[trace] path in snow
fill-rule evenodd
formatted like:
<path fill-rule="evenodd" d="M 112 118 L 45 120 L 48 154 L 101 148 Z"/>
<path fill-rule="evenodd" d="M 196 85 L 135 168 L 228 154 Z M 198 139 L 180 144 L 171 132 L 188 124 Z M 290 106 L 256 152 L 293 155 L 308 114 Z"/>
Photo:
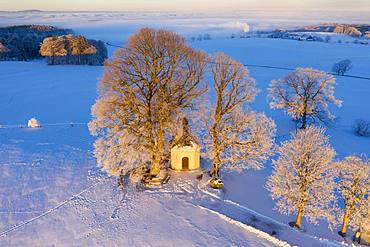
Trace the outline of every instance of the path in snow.
<path fill-rule="evenodd" d="M 114 180 L 110 180 L 111 183 L 103 183 L 82 195 L 71 203 L 19 230 L 11 233 L 5 237 L 0 238 L 0 246 L 48 246 L 52 245 L 75 246 L 190 246 L 275 246 L 275 243 L 241 227 L 233 224 L 216 215 L 198 207 L 186 200 L 185 194 L 180 198 L 175 194 L 152 193 L 147 191 L 138 191 L 133 187 L 126 193 L 116 189 Z"/>
<path fill-rule="evenodd" d="M 231 224 L 213 213 L 192 204 L 192 195 L 194 186 L 180 183 L 159 191 L 139 190 L 130 187 L 128 191 L 116 189 L 116 179 L 100 179 L 100 174 L 94 174 L 96 165 L 89 152 L 66 145 L 47 143 L 37 145 L 38 152 L 27 152 L 31 140 L 17 141 L 0 145 L 0 169 L 1 179 L 0 198 L 2 202 L 0 246 L 48 246 L 52 245 L 75 246 L 174 246 L 202 246 L 206 245 L 221 246 L 274 246 L 275 243 L 237 225 Z"/>

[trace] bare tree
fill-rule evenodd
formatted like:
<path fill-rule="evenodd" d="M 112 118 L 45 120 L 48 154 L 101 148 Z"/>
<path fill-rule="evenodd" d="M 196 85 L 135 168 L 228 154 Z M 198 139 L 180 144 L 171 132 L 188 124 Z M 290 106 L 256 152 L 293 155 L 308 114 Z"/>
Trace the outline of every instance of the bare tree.
<path fill-rule="evenodd" d="M 207 156 L 213 160 L 213 168 L 210 174 L 218 179 L 220 167 L 225 164 L 229 168 L 244 169 L 248 167 L 257 169 L 262 167 L 263 163 L 269 156 L 272 152 L 275 132 L 275 125 L 273 121 L 261 113 L 256 113 L 250 110 L 245 109 L 247 103 L 253 100 L 257 92 L 254 79 L 250 77 L 248 70 L 240 63 L 221 53 L 215 55 L 212 70 L 214 87 L 216 98 L 214 103 L 209 102 L 203 105 L 203 110 L 200 114 L 202 117 L 206 132 L 205 144 Z"/>
<path fill-rule="evenodd" d="M 299 228 L 301 227 L 302 217 L 306 217 L 311 222 L 316 223 L 318 218 L 326 218 L 330 222 L 334 222 L 334 214 L 332 211 L 336 202 L 336 198 L 333 191 L 335 186 L 333 165 L 332 160 L 335 155 L 335 151 L 329 145 L 328 138 L 324 134 L 324 130 L 310 125 L 307 129 L 302 129 L 292 134 L 292 139 L 284 142 L 278 149 L 279 158 L 273 161 L 273 173 L 268 179 L 266 187 L 271 193 L 272 198 L 277 201 L 276 205 L 279 212 L 286 214 L 298 213 L 294 225 Z"/>
<path fill-rule="evenodd" d="M 351 60 L 347 59 L 343 60 L 342 60 L 334 64 L 332 68 L 332 72 L 339 75 L 345 75 L 348 71 L 352 69 L 352 64 Z"/>
<path fill-rule="evenodd" d="M 328 109 L 329 103 L 331 103 L 340 107 L 343 102 L 335 98 L 334 93 L 335 77 L 322 71 L 306 68 L 299 68 L 277 81 L 275 80 L 271 81 L 268 91 L 269 93 L 268 97 L 270 101 L 270 107 L 274 109 L 282 109 L 295 120 L 299 120 L 303 129 L 307 127 L 308 120 L 319 120 L 325 122 L 328 120 L 332 120 L 335 118 Z"/>
<path fill-rule="evenodd" d="M 150 174 L 154 176 L 159 173 L 166 150 L 168 140 L 166 133 L 171 125 L 171 121 L 183 110 L 192 107 L 193 101 L 205 92 L 206 88 L 203 79 L 203 75 L 206 64 L 206 55 L 187 46 L 183 37 L 173 32 L 143 28 L 133 35 L 128 41 L 125 48 L 119 49 L 111 60 L 106 63 L 104 75 L 100 83 L 99 97 L 92 109 L 93 119 L 90 124 L 90 132 L 100 137 L 95 144 L 95 154 L 101 167 L 112 175 L 125 174 L 128 170 L 143 164 L 150 163 Z"/>
<path fill-rule="evenodd" d="M 343 160 L 337 163 L 338 179 L 339 179 L 338 183 L 339 191 L 344 201 L 344 208 L 340 209 L 342 217 L 342 225 L 340 235 L 345 236 L 347 231 L 347 227 L 349 226 L 356 230 L 360 227 L 364 215 L 368 213 L 368 208 L 370 208 L 370 201 L 366 198 L 370 196 L 370 160 L 364 157 L 354 156 L 352 155 L 347 157 Z"/>

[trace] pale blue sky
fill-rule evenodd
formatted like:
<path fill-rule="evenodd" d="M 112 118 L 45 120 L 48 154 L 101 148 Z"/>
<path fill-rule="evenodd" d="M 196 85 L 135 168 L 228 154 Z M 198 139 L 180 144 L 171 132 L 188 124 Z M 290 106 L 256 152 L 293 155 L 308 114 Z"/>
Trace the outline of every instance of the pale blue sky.
<path fill-rule="evenodd" d="M 177 11 L 182 10 L 190 11 L 205 10 L 241 10 L 271 8 L 296 9 L 318 9 L 341 10 L 355 10 L 370 11 L 370 0 L 0 0 L 0 10 L 21 10 L 30 9 L 51 10 L 92 11 L 96 10 L 107 11 L 153 10 L 165 10 L 169 11 L 173 10 Z"/>

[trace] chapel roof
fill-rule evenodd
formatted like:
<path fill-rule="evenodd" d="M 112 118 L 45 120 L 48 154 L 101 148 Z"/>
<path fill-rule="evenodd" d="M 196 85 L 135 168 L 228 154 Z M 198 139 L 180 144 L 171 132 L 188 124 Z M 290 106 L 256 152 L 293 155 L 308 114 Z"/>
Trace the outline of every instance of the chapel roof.
<path fill-rule="evenodd" d="M 198 140 L 197 139 L 190 131 L 188 123 L 188 120 L 185 116 L 183 119 L 183 127 L 181 133 L 178 137 L 179 138 L 175 138 L 171 146 L 173 147 L 178 146 L 180 147 L 191 146 L 192 148 L 193 144 L 198 144 Z"/>

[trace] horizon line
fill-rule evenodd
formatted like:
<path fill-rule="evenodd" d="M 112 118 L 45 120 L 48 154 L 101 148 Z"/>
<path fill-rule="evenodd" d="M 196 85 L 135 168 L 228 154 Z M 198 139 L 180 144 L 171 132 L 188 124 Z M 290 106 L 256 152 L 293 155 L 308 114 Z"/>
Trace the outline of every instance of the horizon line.
<path fill-rule="evenodd" d="M 94 12 L 110 12 L 114 13 L 125 12 L 150 12 L 154 13 L 163 12 L 169 12 L 173 13 L 180 12 L 192 13 L 207 12 L 221 12 L 225 13 L 238 12 L 261 11 L 269 11 L 280 10 L 278 11 L 284 10 L 284 12 L 295 11 L 299 10 L 302 11 L 319 11 L 342 12 L 368 12 L 368 9 L 343 9 L 323 8 L 309 7 L 311 8 L 303 7 L 296 7 L 287 9 L 283 7 L 263 7 L 259 8 L 255 6 L 254 8 L 233 10 L 234 9 L 226 10 L 209 9 L 207 10 L 147 10 L 143 9 L 117 10 L 72 10 L 38 9 L 29 9 L 7 10 L 0 10 L 0 12 L 58 12 L 87 12 L 85 13 Z"/>

